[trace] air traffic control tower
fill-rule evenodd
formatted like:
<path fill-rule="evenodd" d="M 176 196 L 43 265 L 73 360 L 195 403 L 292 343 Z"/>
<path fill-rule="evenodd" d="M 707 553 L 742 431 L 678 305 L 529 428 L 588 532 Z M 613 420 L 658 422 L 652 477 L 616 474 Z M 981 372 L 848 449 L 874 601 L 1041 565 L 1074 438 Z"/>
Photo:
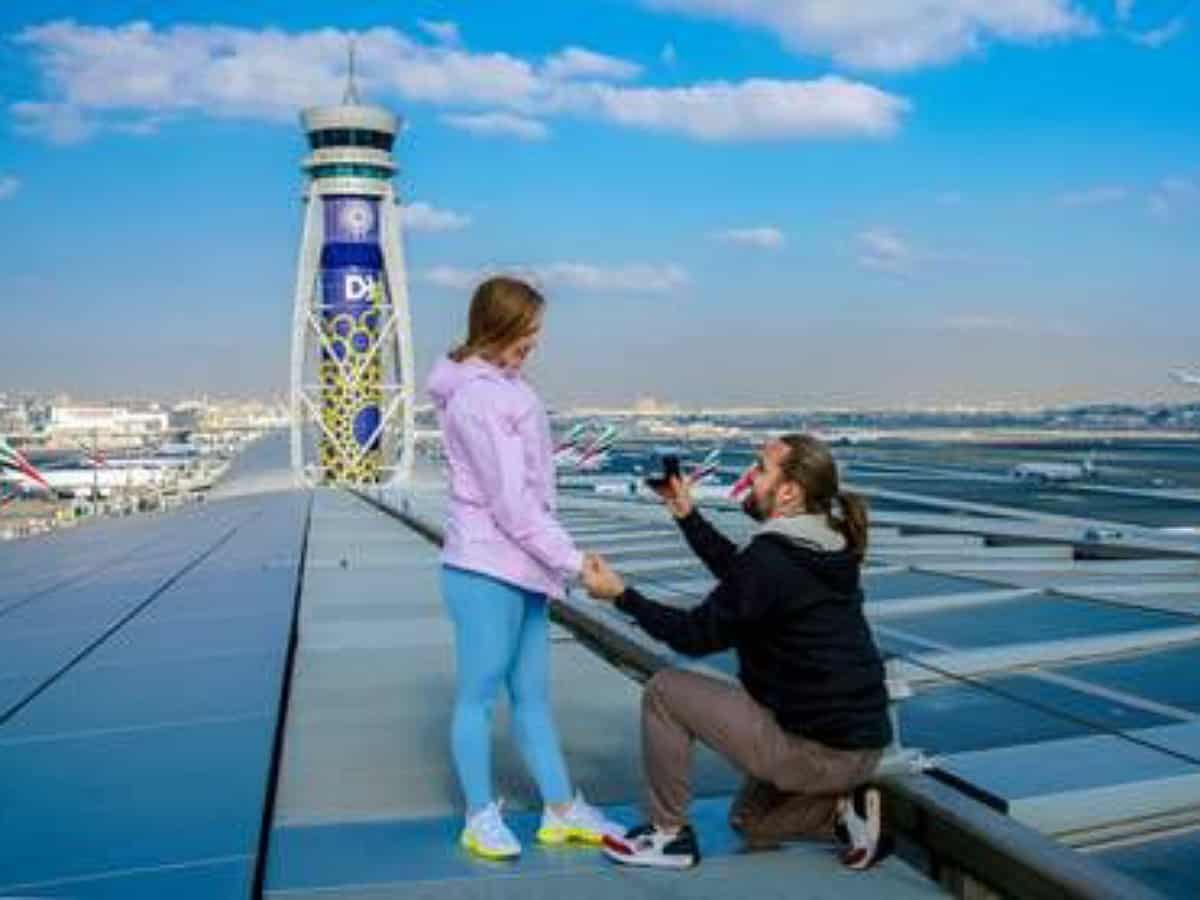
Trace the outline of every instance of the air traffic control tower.
<path fill-rule="evenodd" d="M 304 221 L 294 301 L 290 401 L 292 470 L 300 482 L 308 484 L 368 484 L 406 480 L 412 468 L 414 373 L 411 330 L 398 201 L 391 182 L 396 170 L 391 151 L 400 126 L 397 116 L 385 109 L 360 103 L 354 79 L 352 49 L 347 90 L 341 105 L 309 108 L 300 114 L 311 152 L 305 159 Z"/>

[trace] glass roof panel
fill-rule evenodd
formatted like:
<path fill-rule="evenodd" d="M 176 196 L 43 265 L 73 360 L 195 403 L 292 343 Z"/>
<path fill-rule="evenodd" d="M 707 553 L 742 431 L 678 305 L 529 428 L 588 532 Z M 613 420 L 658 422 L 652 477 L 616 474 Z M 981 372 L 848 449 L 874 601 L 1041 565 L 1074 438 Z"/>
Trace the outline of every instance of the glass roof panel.
<path fill-rule="evenodd" d="M 1189 624 L 1189 619 L 1168 613 L 1138 609 L 1081 599 L 1039 595 L 968 608 L 899 616 L 888 620 L 886 626 L 959 649 L 1099 636 Z"/>
<path fill-rule="evenodd" d="M 900 709 L 901 735 L 905 745 L 936 753 L 955 753 L 1083 736 L 1094 731 L 1087 723 L 1095 723 L 1108 729 L 1125 730 L 1168 724 L 1173 721 L 1155 714 L 1028 676 L 1021 675 L 988 679 L 981 683 L 1001 691 L 1001 695 L 970 684 L 957 683 L 922 692 L 903 702 Z M 1085 721 L 1076 721 L 1029 706 L 1024 699 Z"/>
<path fill-rule="evenodd" d="M 868 577 L 864 579 L 864 589 L 867 601 L 881 601 L 919 596 L 944 595 L 1001 589 L 999 585 L 971 579 L 953 577 L 922 572 L 901 572 L 871 576 L 868 570 Z"/>
<path fill-rule="evenodd" d="M 1192 645 L 1134 656 L 1071 666 L 1053 670 L 1093 683 L 1143 697 L 1200 714 L 1200 646 Z"/>

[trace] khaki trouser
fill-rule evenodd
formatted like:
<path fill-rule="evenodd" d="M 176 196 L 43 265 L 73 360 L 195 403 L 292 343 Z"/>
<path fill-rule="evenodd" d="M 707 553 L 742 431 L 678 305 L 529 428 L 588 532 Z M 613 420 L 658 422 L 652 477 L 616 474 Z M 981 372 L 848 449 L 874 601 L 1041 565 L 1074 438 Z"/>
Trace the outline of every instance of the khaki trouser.
<path fill-rule="evenodd" d="M 673 829 L 686 823 L 691 794 L 690 778 L 691 744 L 696 738 L 731 761 L 748 776 L 730 811 L 730 824 L 752 841 L 768 842 L 797 837 L 832 837 L 838 797 L 870 779 L 883 752 L 879 750 L 838 750 L 784 731 L 769 710 L 758 703 L 738 684 L 684 670 L 662 670 L 647 683 L 642 702 L 643 761 L 647 780 L 647 811 L 653 823 Z"/>

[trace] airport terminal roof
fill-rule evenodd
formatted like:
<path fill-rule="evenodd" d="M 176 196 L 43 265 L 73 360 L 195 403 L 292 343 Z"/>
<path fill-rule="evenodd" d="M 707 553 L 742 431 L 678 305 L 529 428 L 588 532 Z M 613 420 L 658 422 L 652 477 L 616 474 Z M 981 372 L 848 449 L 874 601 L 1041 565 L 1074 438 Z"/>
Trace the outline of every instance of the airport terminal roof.
<path fill-rule="evenodd" d="M 255 463 L 237 471 L 216 500 L 177 514 L 102 522 L 44 539 L 0 545 L 0 835 L 0 895 L 97 897 L 344 896 L 478 896 L 567 890 L 581 896 L 728 896 L 730 882 L 763 895 L 930 897 L 938 888 L 900 859 L 862 877 L 843 871 L 825 847 L 806 846 L 771 855 L 746 855 L 723 825 L 723 809 L 737 777 L 710 753 L 697 757 L 698 820 L 708 860 L 688 882 L 614 869 L 590 852 L 529 852 L 517 868 L 473 863 L 453 843 L 460 802 L 445 750 L 453 644 L 438 598 L 436 537 L 445 497 L 439 480 L 375 498 L 384 510 L 346 492 L 284 490 Z M 1200 689 L 1193 674 L 1200 655 L 1200 558 L 1176 548 L 1106 542 L 1103 553 L 1078 540 L 1078 522 L 929 509 L 877 517 L 865 579 L 869 617 L 887 657 L 903 743 L 888 756 L 898 779 L 914 762 L 902 749 L 922 750 L 928 775 L 1111 866 L 1114 889 L 1124 872 L 1172 897 L 1200 892 L 1193 865 L 1200 794 Z M 638 687 L 628 659 L 595 642 L 631 647 L 660 664 L 682 664 L 608 608 L 573 594 L 553 635 L 557 714 L 575 778 L 593 800 L 632 820 L 640 782 L 636 743 Z M 582 546 L 602 551 L 646 593 L 683 606 L 697 602 L 711 583 L 659 508 L 638 502 L 569 494 L 561 514 Z M 537 797 L 507 742 L 498 742 L 497 774 L 520 834 L 530 831 Z M 745 540 L 750 524 L 730 509 L 709 513 L 732 536 Z M 729 676 L 735 664 L 728 654 L 698 663 Z M 282 447 L 257 448 L 265 461 Z"/>

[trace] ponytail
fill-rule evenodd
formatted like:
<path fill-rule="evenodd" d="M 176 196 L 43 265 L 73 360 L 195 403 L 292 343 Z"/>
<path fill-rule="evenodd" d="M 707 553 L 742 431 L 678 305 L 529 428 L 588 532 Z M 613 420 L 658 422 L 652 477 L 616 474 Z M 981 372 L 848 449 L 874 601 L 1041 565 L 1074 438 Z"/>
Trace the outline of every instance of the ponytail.
<path fill-rule="evenodd" d="M 865 499 L 854 493 L 841 490 L 837 466 L 828 448 L 823 442 L 809 434 L 787 434 L 778 439 L 788 446 L 789 452 L 781 462 L 784 477 L 802 486 L 804 490 L 806 511 L 810 513 L 823 513 L 829 526 L 844 536 L 849 551 L 861 562 L 867 552 L 868 534 L 868 508 Z"/>
<path fill-rule="evenodd" d="M 859 494 L 839 490 L 835 496 L 835 500 L 841 511 L 841 517 L 830 515 L 830 524 L 843 535 L 852 554 L 860 561 L 864 558 L 867 550 L 869 527 L 868 507 L 866 502 Z"/>

